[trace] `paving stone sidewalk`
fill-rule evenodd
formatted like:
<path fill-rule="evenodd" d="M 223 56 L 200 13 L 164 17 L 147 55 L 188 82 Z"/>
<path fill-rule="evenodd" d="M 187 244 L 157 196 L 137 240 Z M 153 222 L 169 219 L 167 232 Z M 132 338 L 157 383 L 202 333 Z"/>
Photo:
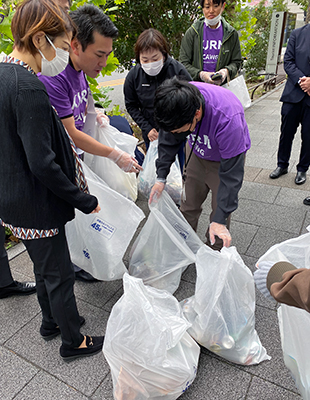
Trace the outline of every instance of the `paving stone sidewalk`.
<path fill-rule="evenodd" d="M 288 174 L 275 181 L 268 178 L 269 173 L 276 167 L 276 157 L 279 134 L 282 86 L 253 104 L 245 113 L 252 139 L 252 147 L 247 154 L 245 180 L 239 196 L 239 207 L 232 217 L 231 230 L 233 242 L 248 267 L 253 271 L 255 263 L 272 245 L 306 232 L 306 228 L 310 223 L 310 207 L 303 205 L 302 201 L 310 192 L 310 179 L 303 186 L 295 186 L 294 181 L 300 146 L 300 135 L 296 135 Z M 14 399 L 19 400 L 97 399 L 112 400 L 112 383 L 108 365 L 102 353 L 67 364 L 63 362 L 59 355 L 60 337 L 45 343 L 38 334 L 41 320 L 39 306 L 35 295 L 24 297 L 14 297 L 0 300 L 0 400 Z M 283 400 L 302 400 L 283 361 L 276 311 L 276 306 L 257 292 L 256 303 L 256 329 L 263 345 L 272 359 L 255 366 L 242 366 L 233 364 L 222 359 L 205 349 L 201 353 L 197 378 L 189 389 L 180 399 L 185 400 Z M 122 294 L 122 280 L 110 282 L 86 283 L 76 282 L 75 290 L 79 311 L 87 319 L 81 333 L 104 334 L 110 311 Z M 33 279 L 32 264 L 21 244 L 9 251 L 11 269 L 15 278 L 19 280 Z M 191 265 L 183 275 L 180 286 L 175 295 L 179 301 L 194 294 L 195 280 L 195 268 Z M 207 200 L 199 226 L 198 232 L 202 240 L 208 219 L 209 205 Z M 138 199 L 137 203 L 147 215 L 148 210 L 146 200 Z M 125 262 L 129 259 L 126 252 Z"/>

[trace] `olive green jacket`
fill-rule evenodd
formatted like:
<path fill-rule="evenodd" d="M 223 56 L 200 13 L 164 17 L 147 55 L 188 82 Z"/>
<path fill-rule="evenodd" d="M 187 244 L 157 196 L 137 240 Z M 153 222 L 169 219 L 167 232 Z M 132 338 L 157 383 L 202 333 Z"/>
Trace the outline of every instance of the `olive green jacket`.
<path fill-rule="evenodd" d="M 203 69 L 203 30 L 205 18 L 202 17 L 194 23 L 186 32 L 182 40 L 179 60 L 185 67 L 192 77 L 193 81 L 201 81 L 199 74 Z M 217 71 L 223 68 L 228 68 L 230 79 L 233 79 L 237 74 L 242 62 L 240 44 L 237 31 L 222 17 L 223 35 L 222 45 L 219 54 L 216 70 Z"/>

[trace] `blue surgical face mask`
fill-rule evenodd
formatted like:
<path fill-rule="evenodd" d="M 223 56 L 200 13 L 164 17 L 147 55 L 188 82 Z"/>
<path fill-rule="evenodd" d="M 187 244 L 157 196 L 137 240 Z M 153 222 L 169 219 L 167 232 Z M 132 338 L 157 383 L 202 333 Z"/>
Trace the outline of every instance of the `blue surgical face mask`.
<path fill-rule="evenodd" d="M 55 57 L 50 61 L 47 60 L 39 49 L 38 50 L 42 58 L 41 63 L 41 74 L 47 76 L 55 76 L 62 72 L 66 67 L 68 63 L 69 57 L 69 52 L 64 50 L 60 48 L 56 48 L 50 39 L 49 39 L 47 35 L 46 38 L 54 49 L 55 49 L 56 53 Z"/>

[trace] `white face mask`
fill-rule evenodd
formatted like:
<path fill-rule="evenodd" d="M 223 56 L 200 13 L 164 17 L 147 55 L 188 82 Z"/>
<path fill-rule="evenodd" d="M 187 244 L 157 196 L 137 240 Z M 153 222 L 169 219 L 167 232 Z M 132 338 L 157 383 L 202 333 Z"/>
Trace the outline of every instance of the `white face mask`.
<path fill-rule="evenodd" d="M 213 18 L 214 19 L 209 19 L 205 18 L 205 24 L 208 26 L 214 26 L 218 24 L 221 20 L 221 12 L 220 14 Z"/>
<path fill-rule="evenodd" d="M 68 63 L 69 57 L 69 52 L 59 48 L 56 48 L 49 38 L 46 35 L 46 38 L 52 46 L 55 49 L 56 53 L 55 57 L 50 61 L 47 60 L 44 56 L 42 52 L 38 49 L 39 52 L 42 57 L 41 64 L 41 74 L 47 76 L 55 76 L 62 72 L 66 67 Z"/>
<path fill-rule="evenodd" d="M 158 61 L 144 64 L 141 63 L 141 66 L 145 73 L 151 76 L 155 76 L 159 74 L 163 66 L 163 58 L 159 60 Z"/>

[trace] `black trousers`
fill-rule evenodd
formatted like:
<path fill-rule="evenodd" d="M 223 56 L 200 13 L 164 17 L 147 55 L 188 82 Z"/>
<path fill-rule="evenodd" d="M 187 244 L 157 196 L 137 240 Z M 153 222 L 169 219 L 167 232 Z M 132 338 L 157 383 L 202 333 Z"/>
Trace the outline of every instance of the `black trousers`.
<path fill-rule="evenodd" d="M 2 288 L 6 286 L 8 286 L 13 283 L 13 278 L 11 274 L 7 253 L 4 247 L 5 239 L 5 231 L 4 227 L 0 224 L 0 288 Z"/>
<path fill-rule="evenodd" d="M 300 153 L 299 162 L 297 165 L 297 171 L 305 172 L 308 170 L 310 163 L 310 108 L 306 103 L 306 95 L 303 100 L 298 103 L 283 103 L 281 113 L 282 122 L 281 125 L 281 132 L 278 151 L 278 166 L 282 168 L 287 168 L 289 164 L 293 140 L 299 124 L 301 124 L 301 135 L 302 143 Z"/>
<path fill-rule="evenodd" d="M 53 328 L 58 325 L 60 329 L 63 345 L 67 347 L 77 347 L 83 342 L 83 336 L 80 332 L 79 314 L 77 308 L 73 287 L 75 279 L 66 239 L 64 227 L 60 227 L 58 235 L 48 238 L 29 240 L 23 240 L 30 257 L 33 262 L 37 288 L 37 296 L 42 312 L 42 326 L 48 329 Z"/>

